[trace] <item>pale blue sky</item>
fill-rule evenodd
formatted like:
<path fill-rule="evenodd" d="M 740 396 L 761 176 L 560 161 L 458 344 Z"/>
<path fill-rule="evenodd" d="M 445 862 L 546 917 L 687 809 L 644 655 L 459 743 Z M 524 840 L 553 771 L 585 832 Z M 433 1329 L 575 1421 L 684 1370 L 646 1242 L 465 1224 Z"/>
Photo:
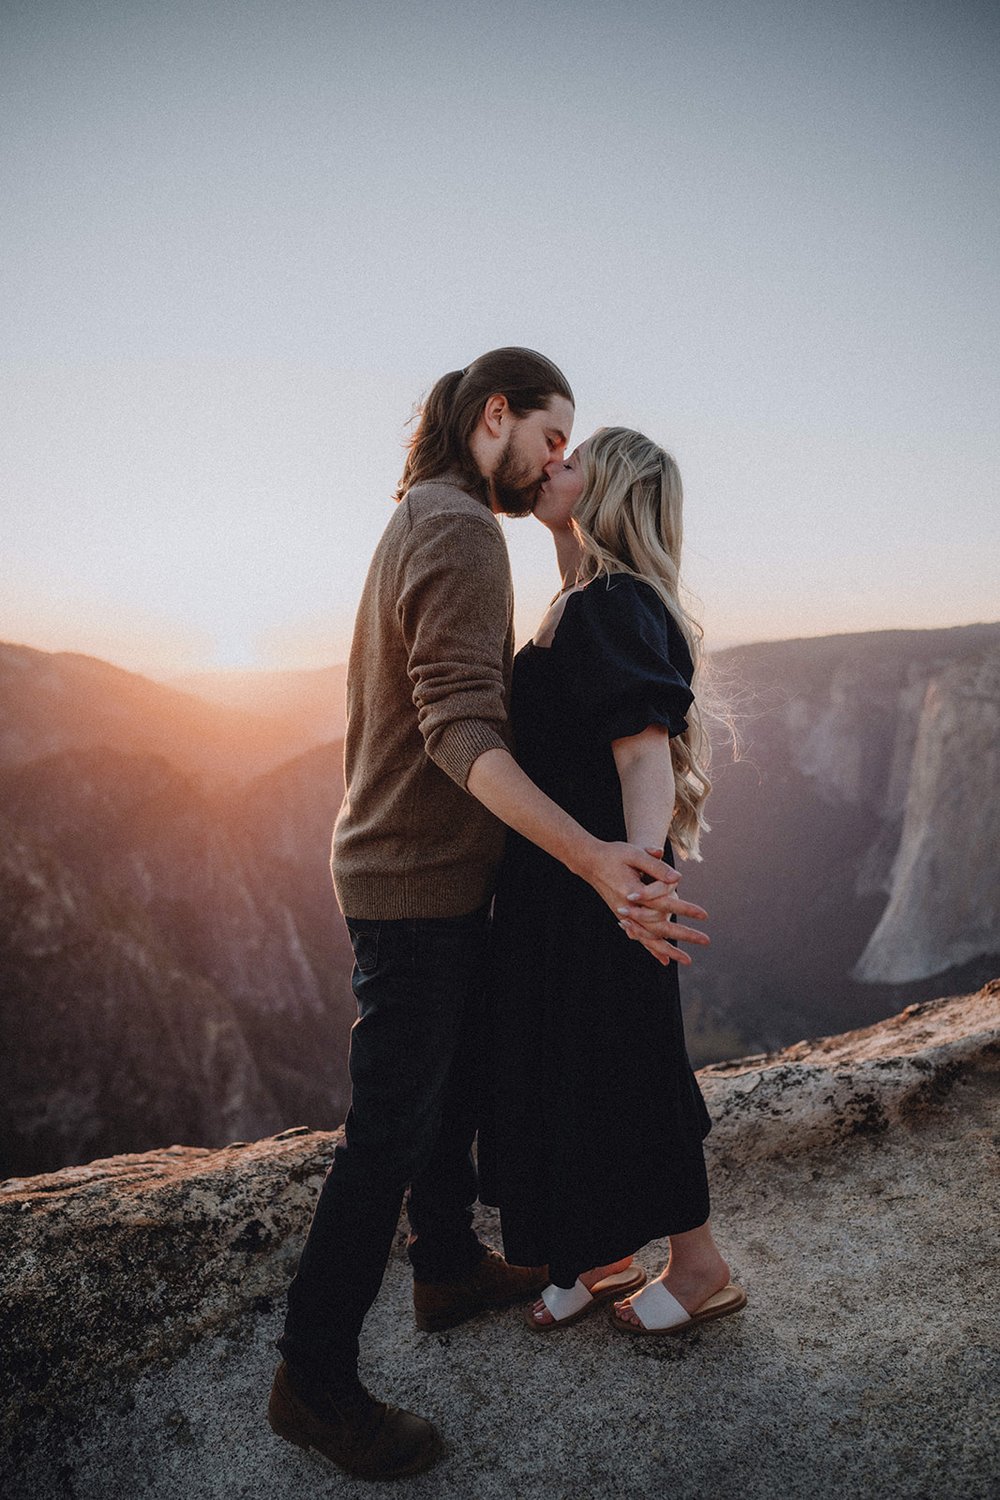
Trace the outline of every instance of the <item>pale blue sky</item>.
<path fill-rule="evenodd" d="M 894 0 L 590 5 L 384 4 L 0 0 L 4 300 L 0 309 L 4 576 L 0 636 L 52 649 L 68 646 L 156 672 L 227 664 L 318 665 L 343 658 L 356 599 L 400 469 L 405 418 L 435 377 L 499 343 L 527 343 L 557 359 L 578 392 L 577 438 L 604 420 L 640 425 L 676 452 L 687 489 L 687 568 L 712 642 L 999 618 L 1000 22 L 996 6 Z M 547 535 L 530 520 L 507 524 L 525 630 L 556 584 Z"/>

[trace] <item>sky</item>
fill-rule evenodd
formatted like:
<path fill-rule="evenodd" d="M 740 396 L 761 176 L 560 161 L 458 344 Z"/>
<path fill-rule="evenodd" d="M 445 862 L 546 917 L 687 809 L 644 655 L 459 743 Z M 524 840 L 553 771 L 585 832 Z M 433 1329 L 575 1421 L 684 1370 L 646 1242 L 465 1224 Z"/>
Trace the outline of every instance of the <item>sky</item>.
<path fill-rule="evenodd" d="M 685 480 L 685 574 L 711 646 L 842 631 L 939 626 L 1000 618 L 1000 181 L 1000 6 L 933 0 L 625 0 L 621 4 L 298 0 L 0 0 L 0 98 L 3 294 L 0 304 L 0 637 L 49 650 L 80 650 L 156 676 L 220 667 L 310 668 L 344 660 L 369 557 L 390 514 L 413 406 L 438 376 L 503 343 L 538 347 L 564 368 L 578 397 L 575 441 L 605 422 L 638 426 L 673 451 Z M 530 519 L 506 521 L 523 640 L 559 584 L 548 534 Z"/>

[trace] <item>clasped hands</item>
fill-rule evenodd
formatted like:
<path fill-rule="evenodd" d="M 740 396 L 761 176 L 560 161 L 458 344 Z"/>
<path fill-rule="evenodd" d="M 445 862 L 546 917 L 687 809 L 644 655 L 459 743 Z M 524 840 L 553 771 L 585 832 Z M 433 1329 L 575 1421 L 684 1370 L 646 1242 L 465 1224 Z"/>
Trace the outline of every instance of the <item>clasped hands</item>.
<path fill-rule="evenodd" d="M 675 893 L 681 874 L 662 861 L 663 848 L 646 848 L 642 859 L 635 846 L 626 844 L 604 844 L 601 862 L 604 867 L 591 882 L 618 918 L 621 927 L 631 939 L 639 942 L 663 965 L 673 961 L 688 967 L 692 958 L 676 945 L 681 942 L 707 946 L 710 940 L 707 934 L 670 918 L 705 921 L 708 913 L 700 906 L 682 899 Z"/>

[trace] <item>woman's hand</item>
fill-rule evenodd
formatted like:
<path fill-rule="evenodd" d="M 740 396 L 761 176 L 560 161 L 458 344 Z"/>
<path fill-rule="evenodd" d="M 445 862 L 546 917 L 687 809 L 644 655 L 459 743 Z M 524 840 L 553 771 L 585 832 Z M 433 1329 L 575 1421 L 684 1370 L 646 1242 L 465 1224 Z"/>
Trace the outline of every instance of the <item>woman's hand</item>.
<path fill-rule="evenodd" d="M 684 917 L 701 922 L 708 917 L 704 909 L 677 896 L 676 888 L 680 877 L 674 870 L 671 881 L 657 880 L 627 894 L 625 902 L 616 909 L 622 927 L 629 937 L 640 942 L 663 964 L 673 961 L 690 967 L 691 957 L 675 946 L 679 941 L 706 946 L 711 942 L 706 933 L 671 920 L 671 917 Z M 644 852 L 659 860 L 664 852 L 661 848 L 650 847 Z"/>
<path fill-rule="evenodd" d="M 605 843 L 594 839 L 586 860 L 575 869 L 598 893 L 616 916 L 630 937 L 640 942 L 663 964 L 673 961 L 689 964 L 691 959 L 674 945 L 677 941 L 708 943 L 708 937 L 697 930 L 668 923 L 667 918 L 671 912 L 700 921 L 708 915 L 701 908 L 674 895 L 680 874 L 662 860 L 662 850 L 642 849 L 627 843 Z M 641 884 L 643 876 L 652 883 Z M 669 930 L 669 942 L 663 934 Z"/>
<path fill-rule="evenodd" d="M 645 844 L 648 837 L 656 841 L 663 837 L 657 830 L 669 822 L 669 811 L 675 804 L 675 785 L 668 731 L 664 725 L 652 724 L 640 732 L 611 742 L 621 787 L 627 835 L 654 859 L 663 856 L 662 846 Z M 615 910 L 628 937 L 638 940 L 663 964 L 673 961 L 688 967 L 692 959 L 675 945 L 679 942 L 707 945 L 708 935 L 669 919 L 674 916 L 700 921 L 706 918 L 704 909 L 677 898 L 675 886 L 680 877 L 674 870 L 669 881 L 654 876 L 653 883 L 633 888 Z"/>

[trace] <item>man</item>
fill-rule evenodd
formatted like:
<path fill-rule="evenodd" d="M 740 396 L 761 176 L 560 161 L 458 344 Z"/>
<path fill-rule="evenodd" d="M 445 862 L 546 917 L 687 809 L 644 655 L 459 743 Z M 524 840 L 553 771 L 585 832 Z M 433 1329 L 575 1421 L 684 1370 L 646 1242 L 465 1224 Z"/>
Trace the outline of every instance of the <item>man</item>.
<path fill-rule="evenodd" d="M 319 1451 L 359 1478 L 394 1478 L 429 1468 L 443 1449 L 432 1423 L 374 1400 L 357 1380 L 358 1340 L 362 1322 L 379 1289 L 406 1188 L 417 1324 L 438 1330 L 538 1292 L 546 1281 L 545 1268 L 512 1267 L 478 1240 L 471 1225 L 477 1186 L 471 1151 L 477 1120 L 479 1037 L 488 909 L 507 823 L 591 883 L 613 910 L 623 906 L 643 876 L 672 883 L 677 874 L 643 849 L 599 842 L 533 785 L 510 754 L 506 716 L 513 652 L 513 601 L 509 563 L 497 514 L 530 514 L 548 472 L 565 454 L 574 414 L 573 392 L 557 367 L 534 351 L 504 347 L 439 380 L 425 403 L 400 484 L 399 505 L 376 548 L 359 607 L 349 664 L 346 793 L 334 834 L 333 875 L 356 955 L 353 984 L 360 1014 L 351 1039 L 352 1103 L 292 1286 L 268 1417 L 278 1435 Z M 655 951 L 658 940 L 651 930 L 641 939 Z M 668 909 L 699 915 L 674 899 Z"/>

